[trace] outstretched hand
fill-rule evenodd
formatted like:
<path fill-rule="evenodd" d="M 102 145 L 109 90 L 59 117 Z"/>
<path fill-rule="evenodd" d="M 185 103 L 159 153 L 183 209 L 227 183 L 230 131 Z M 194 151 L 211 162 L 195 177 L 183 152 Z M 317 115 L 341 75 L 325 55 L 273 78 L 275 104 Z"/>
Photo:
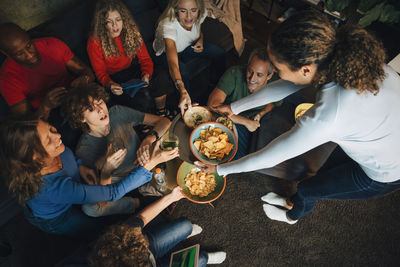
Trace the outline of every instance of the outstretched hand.
<path fill-rule="evenodd" d="M 174 188 L 169 195 L 171 196 L 171 200 L 174 202 L 175 202 L 183 198 L 184 198 L 184 196 L 182 192 L 182 189 L 178 186 Z"/>
<path fill-rule="evenodd" d="M 191 99 L 188 93 L 186 92 L 182 92 L 181 95 L 180 100 L 178 106 L 181 112 L 182 117 L 186 110 L 190 110 L 192 106 Z"/>
<path fill-rule="evenodd" d="M 233 115 L 234 115 L 231 109 L 230 105 L 217 105 L 219 106 L 214 106 L 210 107 L 212 110 L 220 114 L 221 115 L 227 116 L 228 118 L 232 116 Z"/>
<path fill-rule="evenodd" d="M 203 163 L 199 161 L 195 161 L 194 163 L 196 167 L 197 167 L 203 171 L 203 172 L 210 173 L 217 173 L 216 166 L 217 165 L 209 165 L 203 164 Z"/>
<path fill-rule="evenodd" d="M 145 164 L 141 165 L 148 170 L 150 170 L 154 168 L 157 164 L 171 160 L 179 156 L 179 151 L 178 147 L 175 148 L 171 150 L 168 150 L 164 151 L 160 149 L 160 140 L 158 140 L 155 144 L 154 148 L 149 161 Z"/>

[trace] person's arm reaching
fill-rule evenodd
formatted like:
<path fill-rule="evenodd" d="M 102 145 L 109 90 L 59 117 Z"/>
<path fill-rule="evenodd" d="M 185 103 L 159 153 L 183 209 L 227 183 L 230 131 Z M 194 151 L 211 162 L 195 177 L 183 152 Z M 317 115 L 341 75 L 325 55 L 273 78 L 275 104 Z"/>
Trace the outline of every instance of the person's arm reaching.
<path fill-rule="evenodd" d="M 267 104 L 281 100 L 287 96 L 307 86 L 305 85 L 296 85 L 288 81 L 282 80 L 278 80 L 267 84 L 267 86 L 261 89 L 257 92 L 246 97 L 238 100 L 230 104 L 230 108 L 233 114 L 238 114 L 244 111 Z"/>
<path fill-rule="evenodd" d="M 227 96 L 225 92 L 217 87 L 211 93 L 208 100 L 208 105 L 213 111 L 215 106 L 216 107 L 217 107 L 223 104 Z M 258 121 L 252 120 L 248 118 L 238 115 L 232 115 L 228 117 L 235 123 L 244 125 L 250 132 L 254 132 L 260 125 Z"/>
<path fill-rule="evenodd" d="M 175 187 L 172 191 L 172 192 L 153 203 L 144 208 L 137 216 L 138 217 L 143 221 L 144 225 L 144 226 L 154 219 L 157 215 L 171 204 L 183 198 L 184 196 L 182 192 L 180 187 Z"/>
<path fill-rule="evenodd" d="M 51 192 L 49 197 L 56 203 L 65 203 L 78 204 L 93 203 L 101 201 L 114 201 L 119 199 L 127 193 L 144 184 L 150 181 L 152 177 L 152 173 L 144 167 L 140 166 L 132 171 L 129 175 L 119 182 L 103 186 L 104 185 L 87 185 L 74 181 L 70 178 L 59 178 L 59 183 L 55 189 Z"/>
<path fill-rule="evenodd" d="M 65 87 L 58 87 L 53 89 L 47 93 L 45 98 L 41 104 L 36 111 L 37 117 L 42 119 L 47 120 L 49 116 L 52 109 L 60 106 L 67 92 Z M 25 99 L 10 107 L 13 114 L 21 114 L 19 115 L 27 114 L 33 110 L 33 109 L 29 102 Z"/>
<path fill-rule="evenodd" d="M 178 106 L 183 114 L 185 110 L 191 108 L 191 100 L 189 95 L 182 80 L 182 77 L 179 68 L 179 61 L 176 46 L 174 40 L 168 38 L 164 38 L 166 50 L 166 56 L 168 64 L 170 76 L 175 83 L 176 88 L 180 93 L 180 101 Z"/>
<path fill-rule="evenodd" d="M 323 122 L 317 127 L 312 127 L 311 125 L 303 126 L 296 124 L 293 128 L 275 139 L 265 147 L 258 151 L 248 155 L 238 160 L 223 164 L 216 167 L 217 172 L 221 175 L 227 175 L 231 173 L 236 173 L 247 172 L 272 167 L 286 160 L 290 159 L 308 151 L 324 143 L 331 141 L 332 129 L 332 125 L 327 122 Z"/>

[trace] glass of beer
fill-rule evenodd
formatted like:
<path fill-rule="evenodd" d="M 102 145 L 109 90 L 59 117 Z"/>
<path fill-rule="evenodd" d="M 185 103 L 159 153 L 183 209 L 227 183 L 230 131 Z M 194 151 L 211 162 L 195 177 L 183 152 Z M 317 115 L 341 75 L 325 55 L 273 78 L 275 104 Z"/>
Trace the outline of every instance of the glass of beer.
<path fill-rule="evenodd" d="M 167 133 L 162 136 L 161 141 L 160 148 L 163 150 L 170 150 L 174 149 L 174 148 L 179 146 L 179 140 L 177 136 L 175 134 L 167 132 Z"/>

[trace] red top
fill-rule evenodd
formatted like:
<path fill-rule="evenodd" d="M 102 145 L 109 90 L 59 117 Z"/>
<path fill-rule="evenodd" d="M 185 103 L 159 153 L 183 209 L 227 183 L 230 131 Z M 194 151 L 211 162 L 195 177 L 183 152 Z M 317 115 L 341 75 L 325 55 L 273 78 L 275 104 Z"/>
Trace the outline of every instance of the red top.
<path fill-rule="evenodd" d="M 0 70 L 0 91 L 10 107 L 26 99 L 29 101 L 33 108 L 38 108 L 43 101 L 47 93 L 52 89 L 59 87 L 66 86 L 71 82 L 73 78 L 66 69 L 66 63 L 72 59 L 74 55 L 65 43 L 55 38 L 41 38 L 32 40 L 41 57 L 41 61 L 39 65 L 32 68 L 22 66 L 9 57 L 4 62 Z"/>
<path fill-rule="evenodd" d="M 131 64 L 133 57 L 128 58 L 125 53 L 123 47 L 122 42 L 120 37 L 113 38 L 115 41 L 122 56 L 105 57 L 103 48 L 102 48 L 98 38 L 91 36 L 88 41 L 87 47 L 87 51 L 93 68 L 95 72 L 98 79 L 103 86 L 107 86 L 111 79 L 109 75 L 120 71 L 128 68 Z M 138 63 L 140 64 L 142 74 L 148 74 L 151 76 L 153 73 L 153 63 L 151 58 L 148 53 L 147 48 L 142 40 L 142 45 L 136 51 L 136 55 L 138 59 Z"/>

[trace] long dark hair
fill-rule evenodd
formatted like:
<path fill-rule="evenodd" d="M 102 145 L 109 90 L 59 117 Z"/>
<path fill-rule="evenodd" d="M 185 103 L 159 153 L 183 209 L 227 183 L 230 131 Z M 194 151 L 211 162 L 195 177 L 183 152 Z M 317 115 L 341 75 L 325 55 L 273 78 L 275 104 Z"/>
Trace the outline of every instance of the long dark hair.
<path fill-rule="evenodd" d="M 318 70 L 314 78 L 313 83 L 317 88 L 330 81 L 334 81 L 346 89 L 354 89 L 360 92 L 368 91 L 374 94 L 379 92 L 378 82 L 385 78 L 383 67 L 386 57 L 383 45 L 364 29 L 358 25 L 345 25 L 337 29 L 335 25 L 323 14 L 319 12 L 311 10 L 299 12 L 294 14 L 281 24 L 277 28 L 270 38 L 269 43 L 270 50 L 279 62 L 287 63 L 292 71 L 297 70 L 303 66 L 313 64 L 317 64 Z"/>
<path fill-rule="evenodd" d="M 36 193 L 40 191 L 40 187 L 42 183 L 42 175 L 39 173 L 44 165 L 44 159 L 49 156 L 43 147 L 38 135 L 37 130 L 38 120 L 32 117 L 11 117 L 3 120 L 0 124 L 0 168 L 2 176 L 10 192 L 13 193 L 21 204 L 25 205 L 27 201 L 33 198 Z"/>

